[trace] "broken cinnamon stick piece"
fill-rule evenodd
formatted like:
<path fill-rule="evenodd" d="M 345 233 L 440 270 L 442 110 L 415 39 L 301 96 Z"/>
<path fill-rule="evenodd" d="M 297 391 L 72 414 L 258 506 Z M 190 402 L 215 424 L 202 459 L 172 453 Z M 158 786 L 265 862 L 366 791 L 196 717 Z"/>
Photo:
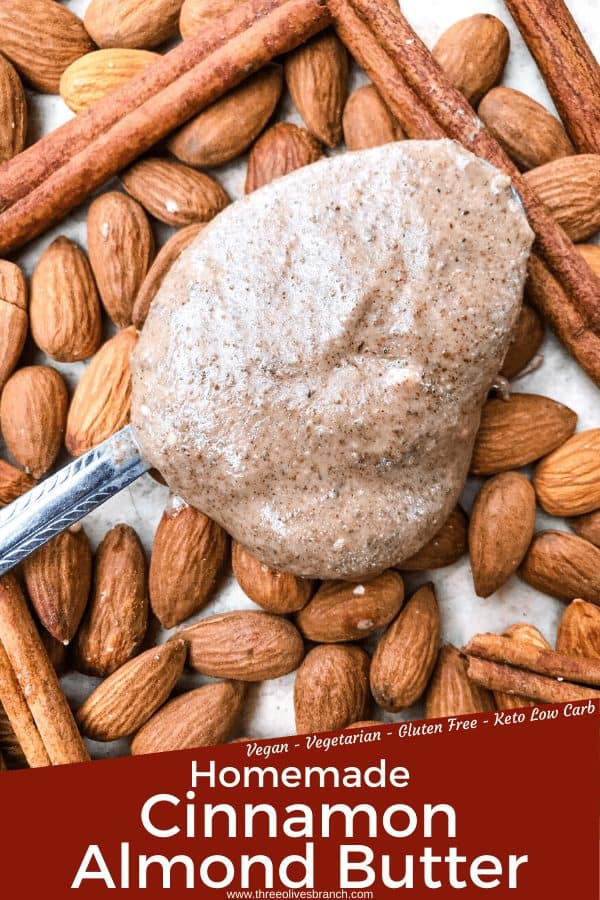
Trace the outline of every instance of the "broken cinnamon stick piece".
<path fill-rule="evenodd" d="M 572 702 L 589 699 L 600 699 L 600 691 L 593 688 L 585 687 L 566 681 L 558 681 L 552 678 L 504 664 L 469 656 L 467 660 L 467 675 L 474 683 L 489 690 L 521 695 L 545 703 L 553 703 Z"/>
<path fill-rule="evenodd" d="M 45 767 L 51 765 L 50 759 L 47 753 L 28 706 L 25 697 L 3 646 L 0 643 L 0 700 L 28 764 L 32 767 Z"/>
<path fill-rule="evenodd" d="M 553 678 L 561 678 L 578 684 L 600 686 L 600 659 L 593 659 L 570 656 L 535 646 L 524 641 L 516 641 L 502 635 L 487 633 L 474 636 L 465 647 L 463 652 L 472 657 L 516 667 Z"/>

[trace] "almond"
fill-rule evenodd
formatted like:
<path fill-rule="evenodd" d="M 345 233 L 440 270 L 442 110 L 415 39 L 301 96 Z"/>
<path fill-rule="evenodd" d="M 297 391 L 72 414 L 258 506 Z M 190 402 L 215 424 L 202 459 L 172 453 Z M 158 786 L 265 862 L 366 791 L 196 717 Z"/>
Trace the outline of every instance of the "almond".
<path fill-rule="evenodd" d="M 413 556 L 399 563 L 398 568 L 404 571 L 420 571 L 436 569 L 451 565 L 458 561 L 466 551 L 467 543 L 467 532 L 468 520 L 463 510 L 457 506 L 439 531 Z"/>
<path fill-rule="evenodd" d="M 93 587 L 91 597 L 75 643 L 76 668 L 90 675 L 108 676 L 126 662 L 139 650 L 145 636 L 148 616 L 147 582 L 146 563 L 142 546 L 134 529 L 124 524 L 118 524 L 109 530 L 98 547 L 95 558 Z"/>
<path fill-rule="evenodd" d="M 0 425 L 7 448 L 16 461 L 28 472 L 36 478 L 41 478 L 53 465 L 61 448 L 65 432 L 68 403 L 68 392 L 64 381 L 57 371 L 47 366 L 24 367 L 13 374 L 7 382 L 2 392 L 0 406 Z"/>
<path fill-rule="evenodd" d="M 484 484 L 474 503 L 469 528 L 469 550 L 475 591 L 479 597 L 488 597 L 506 583 L 522 561 L 534 534 L 536 510 L 535 493 L 531 484 L 525 477 L 515 472 L 505 472 L 492 478 Z"/>
<path fill-rule="evenodd" d="M 59 237 L 48 246 L 40 258 L 34 270 L 31 282 L 31 300 L 30 315 L 32 336 L 37 346 L 53 359 L 63 362 L 74 362 L 88 358 L 98 349 L 102 336 L 101 310 L 96 286 L 87 257 L 75 244 L 65 237 Z"/>
<path fill-rule="evenodd" d="M 220 744 L 225 742 L 236 723 L 242 710 L 246 687 L 243 683 L 234 681 L 223 681 L 209 684 L 183 694 L 168 702 L 141 728 L 132 741 L 131 750 L 133 755 L 179 750 Z"/>
<path fill-rule="evenodd" d="M 403 139 L 404 133 L 373 84 L 367 84 L 354 91 L 350 96 L 345 106 L 343 116 L 343 135 L 347 148 L 352 151 L 370 148 Z"/>
<path fill-rule="evenodd" d="M 288 122 L 280 122 L 269 129 L 260 137 L 252 149 L 249 156 L 245 188 L 247 194 L 297 169 L 314 162 L 322 157 L 321 147 L 308 131 Z"/>
<path fill-rule="evenodd" d="M 481 99 L 500 79 L 507 61 L 510 47 L 510 37 L 505 25 L 495 16 L 487 14 L 478 14 L 458 21 L 444 32 L 438 40 L 432 51 L 434 58 L 445 72 L 453 86 L 463 93 L 472 105 L 478 104 Z"/>
<path fill-rule="evenodd" d="M 232 544 L 232 563 L 233 573 L 241 588 L 248 597 L 268 612 L 286 615 L 301 610 L 310 599 L 314 582 L 271 568 L 264 564 L 234 540 Z"/>
<path fill-rule="evenodd" d="M 500 373 L 504 378 L 513 379 L 520 374 L 537 354 L 544 337 L 544 324 L 538 312 L 528 304 L 523 304 L 522 308 L 513 331 L 511 341 Z"/>
<path fill-rule="evenodd" d="M 575 247 L 595 274 L 600 278 L 600 246 L 593 244 L 580 244 Z"/>
<path fill-rule="evenodd" d="M 119 192 L 108 192 L 95 199 L 90 206 L 87 219 L 87 239 L 90 261 L 104 307 L 111 320 L 120 328 L 131 324 L 133 303 L 151 264 L 154 254 L 154 238 L 149 221 L 141 205 L 131 198 Z"/>
<path fill-rule="evenodd" d="M 504 630 L 503 635 L 512 639 L 526 642 L 543 650 L 552 650 L 551 646 L 542 635 L 537 628 L 527 623 L 518 623 Z M 538 705 L 537 701 L 528 698 L 517 694 L 511 694 L 500 691 L 493 692 L 495 702 L 498 709 L 509 710 L 525 707 L 532 707 Z"/>
<path fill-rule="evenodd" d="M 327 31 L 318 35 L 288 54 L 285 60 L 285 77 L 293 101 L 309 131 L 320 141 L 330 148 L 334 147 L 340 142 L 342 134 L 342 117 L 348 89 L 348 58 L 346 50 L 334 32 Z"/>
<path fill-rule="evenodd" d="M 537 466 L 534 477 L 534 485 L 539 503 L 545 511 L 554 516 L 576 516 L 588 513 L 600 508 L 600 428 L 581 432 L 572 436 L 560 447 L 549 455 Z"/>
<path fill-rule="evenodd" d="M 92 556 L 89 541 L 83 528 L 68 530 L 58 535 L 25 560 L 23 568 L 27 591 L 41 623 L 53 637 L 62 642 L 70 642 L 76 632 L 88 601 L 92 571 Z"/>
<path fill-rule="evenodd" d="M 203 674 L 218 678 L 228 678 L 244 681 L 261 681 L 279 677 L 296 669 L 304 656 L 304 646 L 300 634 L 292 623 L 280 617 L 263 612 L 243 610 L 209 616 L 178 633 L 189 643 L 189 662 L 192 668 Z"/>
<path fill-rule="evenodd" d="M 538 395 L 522 393 L 513 393 L 508 401 L 497 399 L 488 400 L 483 408 L 480 426 L 476 438 L 471 465 L 471 473 L 477 475 L 493 474 L 522 467 L 553 451 L 567 440 L 576 428 L 577 416 L 571 409 L 551 399 Z"/>
<path fill-rule="evenodd" d="M 580 599 L 576 599 L 567 606 L 559 623 L 556 647 L 557 652 L 573 656 L 600 659 L 600 608 L 596 605 L 584 601 Z"/>
<path fill-rule="evenodd" d="M 135 164 L 122 177 L 123 185 L 130 195 L 137 199 L 150 214 L 161 221 L 174 226 L 185 226 L 193 223 L 209 221 L 230 203 L 228 195 L 218 182 L 206 175 L 178 162 L 156 158 L 147 158 Z"/>
<path fill-rule="evenodd" d="M 572 519 L 569 523 L 572 529 L 581 537 L 594 544 L 595 546 L 600 547 L 600 509 L 593 512 Z"/>
<path fill-rule="evenodd" d="M 538 590 L 562 600 L 578 598 L 600 604 L 600 549 L 582 538 L 565 532 L 549 530 L 536 534 L 520 569 L 522 579 Z"/>
<path fill-rule="evenodd" d="M 10 160 L 24 149 L 27 131 L 27 103 L 22 84 L 14 68 L 4 57 L 0 55 L 0 163 Z"/>
<path fill-rule="evenodd" d="M 560 121 L 537 102 L 523 93 L 512 88 L 502 86 L 494 88 L 486 94 L 479 106 L 478 113 L 487 129 L 516 164 L 523 170 L 535 168 L 557 159 L 575 154 L 575 150 Z"/>
<path fill-rule="evenodd" d="M 0 508 L 9 504 L 35 486 L 36 482 L 30 475 L 0 459 Z"/>
<path fill-rule="evenodd" d="M 68 413 L 66 435 L 66 447 L 73 456 L 79 456 L 109 437 L 128 423 L 130 412 L 131 380 L 130 357 L 137 340 L 137 333 L 134 327 L 129 327 L 106 342 L 92 359 L 77 386 Z"/>
<path fill-rule="evenodd" d="M 64 72 L 60 80 L 60 94 L 67 106 L 75 113 L 80 113 L 91 107 L 104 97 L 121 87 L 149 66 L 161 58 L 159 54 L 150 51 L 121 48 L 99 50 L 89 53 L 73 62 Z"/>
<path fill-rule="evenodd" d="M 410 600 L 379 641 L 372 659 L 370 673 L 371 692 L 378 706 L 386 710 L 396 712 L 414 704 L 424 693 L 436 662 L 441 629 L 441 622 L 433 584 L 426 584 L 417 590 Z"/>
<path fill-rule="evenodd" d="M 92 0 L 85 12 L 84 24 L 88 32 L 98 46 L 104 48 L 123 48 L 146 49 L 158 46 L 176 35 L 180 11 L 183 0 Z"/>
<path fill-rule="evenodd" d="M 573 241 L 584 241 L 600 229 L 600 154 L 580 154 L 553 161 L 532 170 L 525 175 L 526 181 Z"/>
<path fill-rule="evenodd" d="M 185 642 L 181 640 L 172 640 L 164 644 L 150 649 L 126 663 L 102 682 L 85 701 L 79 710 L 76 717 L 82 733 L 93 740 L 110 741 L 131 735 L 140 728 L 167 699 L 183 670 L 186 652 Z"/>
<path fill-rule="evenodd" d="M 399 613 L 404 597 L 404 588 L 401 576 L 390 570 L 370 580 L 357 584 L 341 581 L 323 582 L 312 601 L 296 616 L 296 624 L 306 639 L 319 643 L 342 642 L 360 640 L 387 625 Z"/>
<path fill-rule="evenodd" d="M 0 391 L 14 369 L 22 352 L 27 335 L 28 325 L 27 300 L 27 288 L 24 276 L 18 266 L 5 260 L 0 260 Z"/>
<path fill-rule="evenodd" d="M 206 604 L 224 561 L 227 550 L 227 536 L 221 527 L 202 513 L 173 496 L 161 517 L 155 536 L 150 564 L 149 587 L 151 608 L 165 629 L 173 627 L 197 612 Z"/>
<path fill-rule="evenodd" d="M 200 167 L 219 166 L 243 154 L 262 131 L 273 114 L 281 95 L 283 79 L 281 66 L 271 64 L 262 69 L 224 97 L 211 105 L 188 123 L 169 140 L 168 148 L 179 160 L 190 165 Z"/>
<path fill-rule="evenodd" d="M 369 695 L 368 679 L 369 675 L 369 659 L 365 651 L 355 645 L 319 645 L 308 653 L 297 673 L 294 688 L 294 705 L 297 734 L 326 731 L 345 728 L 349 725 L 364 718 Z"/>
<path fill-rule="evenodd" d="M 181 10 L 179 25 L 180 33 L 184 39 L 192 36 L 214 21 L 218 21 L 239 4 L 239 0 L 184 0 Z"/>
<path fill-rule="evenodd" d="M 9 0 L 2 0 L 0 7 L 0 51 L 11 61 L 34 88 L 45 93 L 58 93 L 61 75 L 72 62 L 93 49 L 93 44 L 80 19 L 72 12 L 54 0 Z"/>
<path fill-rule="evenodd" d="M 57 639 L 52 635 L 40 624 L 38 627 L 40 637 L 52 665 L 59 676 L 64 674 L 67 669 L 67 645 Z"/>
<path fill-rule="evenodd" d="M 466 662 L 458 649 L 451 645 L 445 645 L 440 650 L 437 661 L 427 692 L 425 702 L 425 714 L 427 719 L 472 714 L 494 710 L 494 702 L 492 694 L 469 680 Z"/>

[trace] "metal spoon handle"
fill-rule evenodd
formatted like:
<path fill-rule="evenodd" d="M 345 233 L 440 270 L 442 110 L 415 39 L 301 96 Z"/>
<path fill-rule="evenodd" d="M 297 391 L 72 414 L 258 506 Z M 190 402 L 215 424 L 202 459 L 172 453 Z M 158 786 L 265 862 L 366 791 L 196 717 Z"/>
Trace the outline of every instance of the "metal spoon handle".
<path fill-rule="evenodd" d="M 48 541 L 126 487 L 151 467 L 142 457 L 131 428 L 127 426 L 96 447 L 61 469 L 0 511 L 0 575 L 4 574 Z"/>

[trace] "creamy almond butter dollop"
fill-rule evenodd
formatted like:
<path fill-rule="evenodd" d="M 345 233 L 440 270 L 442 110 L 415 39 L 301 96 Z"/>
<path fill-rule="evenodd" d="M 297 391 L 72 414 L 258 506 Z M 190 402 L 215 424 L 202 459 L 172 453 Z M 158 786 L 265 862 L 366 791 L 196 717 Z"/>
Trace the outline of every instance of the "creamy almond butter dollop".
<path fill-rule="evenodd" d="M 133 360 L 133 425 L 145 457 L 159 469 L 174 492 L 210 516 L 260 559 L 272 566 L 309 577 L 359 579 L 379 572 L 413 554 L 440 528 L 454 506 L 466 476 L 483 400 L 503 361 L 520 306 L 532 233 L 508 178 L 454 143 L 405 141 L 322 161 L 293 173 L 225 209 L 176 261 L 153 303 Z"/>

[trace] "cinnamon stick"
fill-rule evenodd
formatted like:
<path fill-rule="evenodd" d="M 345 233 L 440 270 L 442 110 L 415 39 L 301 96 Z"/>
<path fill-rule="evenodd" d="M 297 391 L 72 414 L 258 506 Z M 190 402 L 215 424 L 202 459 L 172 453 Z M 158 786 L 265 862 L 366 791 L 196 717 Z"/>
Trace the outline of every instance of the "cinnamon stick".
<path fill-rule="evenodd" d="M 30 767 L 43 767 L 51 765 L 51 762 L 35 724 L 21 687 L 2 644 L 0 644 L 0 699 L 15 735 Z"/>
<path fill-rule="evenodd" d="M 488 633 L 474 636 L 463 650 L 467 655 L 498 663 L 510 665 L 553 678 L 559 678 L 586 685 L 600 686 L 600 660 L 589 658 L 571 656 L 542 648 L 521 640 L 514 640 L 503 635 Z"/>
<path fill-rule="evenodd" d="M 489 690 L 521 695 L 543 703 L 573 702 L 590 699 L 600 700 L 600 691 L 595 689 L 564 681 L 558 681 L 549 677 L 503 664 L 468 656 L 467 675 L 474 683 Z"/>

